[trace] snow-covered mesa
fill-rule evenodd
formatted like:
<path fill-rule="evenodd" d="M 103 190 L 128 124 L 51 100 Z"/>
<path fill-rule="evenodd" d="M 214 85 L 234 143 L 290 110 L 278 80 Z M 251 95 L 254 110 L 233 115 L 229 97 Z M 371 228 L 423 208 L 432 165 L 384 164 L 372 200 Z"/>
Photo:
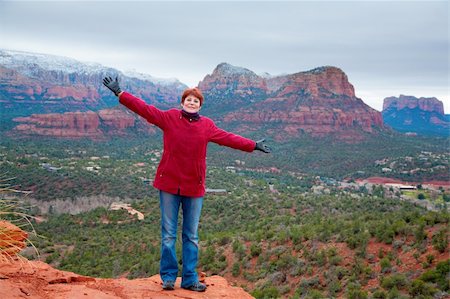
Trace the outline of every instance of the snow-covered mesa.
<path fill-rule="evenodd" d="M 174 78 L 157 78 L 150 75 L 137 72 L 133 70 L 122 71 L 93 62 L 89 62 L 79 61 L 75 59 L 61 56 L 12 50 L 0 49 L 0 65 L 7 68 L 15 70 L 26 75 L 31 76 L 30 70 L 35 66 L 48 71 L 56 71 L 70 74 L 75 73 L 89 75 L 100 75 L 122 76 L 131 77 L 161 85 L 183 84 L 178 79 Z"/>

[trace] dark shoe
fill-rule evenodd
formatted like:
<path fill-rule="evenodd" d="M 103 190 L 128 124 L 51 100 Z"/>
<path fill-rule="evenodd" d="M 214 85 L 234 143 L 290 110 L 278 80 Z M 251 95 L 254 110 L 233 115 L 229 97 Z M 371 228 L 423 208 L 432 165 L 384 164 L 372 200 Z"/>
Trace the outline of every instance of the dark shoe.
<path fill-rule="evenodd" d="M 207 288 L 206 285 L 199 282 L 197 282 L 195 283 L 190 286 L 186 287 L 182 287 L 182 288 L 193 291 L 200 292 L 204 292 L 206 289 Z"/>
<path fill-rule="evenodd" d="M 162 285 L 163 290 L 174 290 L 175 288 L 175 282 L 170 280 L 163 282 L 163 287 Z"/>

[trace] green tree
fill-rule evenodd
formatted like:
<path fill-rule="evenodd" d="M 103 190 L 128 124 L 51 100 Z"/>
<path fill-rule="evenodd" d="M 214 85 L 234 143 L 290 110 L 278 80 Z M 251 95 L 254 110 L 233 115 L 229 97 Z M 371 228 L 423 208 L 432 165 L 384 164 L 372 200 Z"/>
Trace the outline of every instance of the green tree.
<path fill-rule="evenodd" d="M 440 252 L 443 253 L 445 252 L 448 246 L 448 242 L 447 233 L 448 232 L 447 228 L 443 228 L 441 229 L 433 235 L 432 240 L 433 247 Z"/>

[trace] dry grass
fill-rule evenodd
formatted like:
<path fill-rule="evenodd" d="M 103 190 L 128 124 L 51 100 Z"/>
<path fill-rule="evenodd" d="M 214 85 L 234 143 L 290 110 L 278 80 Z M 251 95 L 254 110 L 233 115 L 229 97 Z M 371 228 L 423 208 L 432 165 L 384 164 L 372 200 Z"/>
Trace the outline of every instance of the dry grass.
<path fill-rule="evenodd" d="M 39 253 L 37 249 L 28 237 L 31 234 L 37 235 L 35 230 L 30 220 L 32 217 L 26 213 L 26 209 L 21 202 L 13 197 L 14 194 L 28 194 L 31 192 L 17 190 L 9 184 L 9 181 L 13 180 L 13 178 L 8 178 L 0 177 L 0 262 L 4 262 L 22 258 L 19 252 L 29 244 L 33 247 L 39 257 Z"/>

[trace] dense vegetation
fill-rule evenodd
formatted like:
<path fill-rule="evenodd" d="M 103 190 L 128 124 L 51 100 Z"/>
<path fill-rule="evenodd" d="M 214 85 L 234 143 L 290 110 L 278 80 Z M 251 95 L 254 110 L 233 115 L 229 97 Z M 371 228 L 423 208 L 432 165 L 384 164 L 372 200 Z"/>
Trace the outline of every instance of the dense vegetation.
<path fill-rule="evenodd" d="M 74 199 L 81 196 L 103 195 L 141 199 L 149 190 L 155 170 L 160 158 L 161 148 L 161 135 L 144 138 L 117 139 L 106 142 L 93 142 L 89 140 L 68 141 L 42 138 L 21 140 L 4 138 L 0 141 L 0 172 L 16 178 L 15 183 L 23 190 L 30 190 L 34 192 L 33 197 L 42 200 L 62 199 L 67 198 Z M 221 167 L 236 166 L 243 171 L 267 171 L 273 168 L 280 171 L 284 182 L 293 176 L 306 178 L 318 175 L 337 179 L 348 178 L 363 178 L 373 176 L 385 176 L 419 183 L 430 180 L 450 181 L 448 139 L 437 138 L 407 137 L 399 135 L 381 135 L 376 138 L 369 138 L 364 142 L 356 144 L 342 143 L 332 139 L 313 139 L 305 136 L 300 139 L 281 144 L 268 139 L 274 154 L 266 155 L 258 152 L 250 154 L 236 151 L 213 144 L 209 145 L 208 165 Z M 48 167 L 56 167 L 56 171 L 49 171 Z M 306 182 L 305 187 L 312 185 Z M 42 164 L 47 164 L 47 169 Z"/>
<path fill-rule="evenodd" d="M 393 298 L 399 294 L 404 298 L 420 298 L 415 295 L 435 294 L 449 289 L 442 281 L 445 277 L 446 262 L 440 263 L 448 248 L 447 231 L 449 216 L 446 211 L 428 212 L 407 202 L 395 201 L 374 196 L 354 196 L 342 194 L 316 196 L 309 194 L 300 195 L 294 192 L 270 193 L 264 180 L 224 173 L 228 181 L 236 187 L 226 196 L 208 195 L 205 200 L 200 227 L 201 251 L 199 269 L 210 274 L 220 274 L 233 281 L 234 278 L 257 298 L 286 297 L 300 297 L 306 294 L 312 298 L 327 298 L 341 296 L 352 298 Z M 100 208 L 73 216 L 66 214 L 49 216 L 47 221 L 35 225 L 38 233 L 44 236 L 35 241 L 46 261 L 60 268 L 82 274 L 104 277 L 115 277 L 126 275 L 130 278 L 151 276 L 158 273 L 159 259 L 159 210 L 157 197 L 153 196 L 140 201 L 133 202 L 133 207 L 146 215 L 142 222 L 122 211 L 112 211 Z M 406 257 L 414 258 L 418 267 L 404 267 Z M 178 252 L 181 245 L 178 239 Z"/>
<path fill-rule="evenodd" d="M 377 186 L 369 190 L 365 187 L 341 188 L 335 181 L 344 177 L 353 178 L 384 175 L 420 182 L 430 179 L 448 180 L 448 152 L 446 139 L 401 138 L 397 139 L 384 135 L 360 144 L 341 144 L 332 140 L 304 138 L 286 143 L 272 143 L 273 155 L 243 153 L 213 145 L 209 147 L 207 184 L 209 188 L 227 189 L 227 194 L 206 195 L 200 226 L 201 249 L 199 270 L 212 274 L 220 274 L 250 292 L 257 298 L 337 298 L 443 298 L 449 291 L 445 276 L 449 268 L 445 253 L 448 248 L 448 214 L 444 202 L 449 193 L 441 188 L 436 196 L 440 203 L 433 212 L 407 201 L 401 201 L 398 192 Z M 34 191 L 29 197 L 36 206 L 28 209 L 29 214 L 43 214 L 45 221 L 33 224 L 40 236 L 32 240 L 41 252 L 41 259 L 61 269 L 99 277 L 145 277 L 158 273 L 160 232 L 158 194 L 150 185 L 161 154 L 161 135 L 148 139 L 136 138 L 94 142 L 87 140 L 69 141 L 45 139 L 20 141 L 6 138 L 1 140 L 0 172 L 14 178 L 14 188 Z M 138 220 L 124 211 L 112 211 L 107 208 L 112 201 L 126 201 L 145 214 L 145 220 Z M 418 189 L 412 196 L 432 197 L 429 191 Z M 179 239 L 177 246 L 180 253 L 181 244 Z M 387 174 L 383 168 L 391 168 Z"/>

